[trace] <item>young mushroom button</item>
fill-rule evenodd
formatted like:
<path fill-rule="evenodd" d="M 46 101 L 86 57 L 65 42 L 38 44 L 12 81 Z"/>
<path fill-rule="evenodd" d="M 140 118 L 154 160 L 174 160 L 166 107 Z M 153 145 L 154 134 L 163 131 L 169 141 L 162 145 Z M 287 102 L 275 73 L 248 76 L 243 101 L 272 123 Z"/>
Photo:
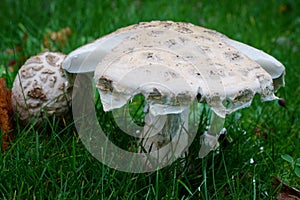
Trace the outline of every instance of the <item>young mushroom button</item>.
<path fill-rule="evenodd" d="M 51 52 L 45 52 L 34 56 L 30 57 L 20 69 L 14 81 L 12 91 L 12 103 L 14 111 L 17 113 L 20 121 L 25 124 L 31 121 L 35 120 L 39 123 L 48 116 L 61 116 L 65 114 L 69 111 L 71 97 L 68 91 L 70 87 L 68 81 L 63 72 L 61 65 L 65 57 L 65 55 L 61 53 Z"/>
<path fill-rule="evenodd" d="M 188 23 L 165 21 L 145 22 L 122 28 L 91 43 L 77 49 L 69 54 L 63 62 L 63 69 L 71 73 L 79 73 L 94 72 L 94 80 L 99 92 L 105 112 L 124 106 L 135 94 L 143 94 L 147 102 L 148 110 L 145 119 L 145 125 L 143 129 L 143 135 L 155 136 L 143 143 L 146 150 L 152 148 L 159 148 L 164 142 L 188 129 L 188 110 L 193 101 L 196 100 L 207 103 L 213 111 L 210 129 L 202 135 L 199 157 L 203 157 L 218 147 L 218 139 L 226 115 L 250 105 L 255 94 L 260 94 L 263 102 L 277 99 L 274 93 L 284 82 L 285 68 L 281 63 L 271 56 L 259 50 L 242 43 L 233 40 L 218 32 Z"/>

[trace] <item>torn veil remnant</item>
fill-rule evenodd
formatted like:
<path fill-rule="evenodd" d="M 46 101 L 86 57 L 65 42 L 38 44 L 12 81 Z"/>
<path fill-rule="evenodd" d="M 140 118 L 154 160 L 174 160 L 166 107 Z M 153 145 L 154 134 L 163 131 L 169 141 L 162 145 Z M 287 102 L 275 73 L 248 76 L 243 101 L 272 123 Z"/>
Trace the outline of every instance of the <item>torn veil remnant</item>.
<path fill-rule="evenodd" d="M 195 99 L 208 104 L 214 112 L 210 128 L 202 137 L 202 145 L 199 156 L 203 157 L 218 147 L 218 139 L 219 133 L 223 127 L 223 123 L 225 116 L 239 109 L 249 106 L 255 94 L 260 94 L 262 101 L 267 101 L 277 99 L 274 93 L 284 82 L 284 76 L 285 70 L 283 65 L 273 57 L 261 51 L 242 43 L 233 40 L 218 32 L 188 23 L 165 21 L 154 21 L 150 22 L 144 22 L 120 29 L 70 53 L 63 62 L 63 69 L 71 73 L 77 73 L 94 72 L 95 83 L 99 91 L 104 110 L 109 111 L 123 106 L 135 95 L 139 93 L 144 95 L 149 107 L 145 120 L 144 134 L 157 135 L 143 145 L 159 148 L 164 139 L 169 139 L 168 133 L 173 137 L 187 129 L 188 113 L 189 107 Z M 179 123 L 183 126 L 175 125 Z"/>

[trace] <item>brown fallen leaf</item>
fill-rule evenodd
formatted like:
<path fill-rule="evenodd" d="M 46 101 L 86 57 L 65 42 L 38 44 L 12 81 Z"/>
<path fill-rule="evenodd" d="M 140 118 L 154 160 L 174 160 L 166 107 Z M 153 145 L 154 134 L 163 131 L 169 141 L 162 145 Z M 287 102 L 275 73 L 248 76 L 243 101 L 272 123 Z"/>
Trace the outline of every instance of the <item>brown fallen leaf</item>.
<path fill-rule="evenodd" d="M 267 128 L 264 128 L 259 125 L 258 126 L 254 128 L 254 131 L 255 135 L 261 137 L 266 140 L 268 139 L 268 134 L 265 129 Z"/>
<path fill-rule="evenodd" d="M 56 50 L 53 45 L 54 44 L 59 48 L 65 47 L 67 39 L 69 38 L 72 33 L 71 29 L 68 27 L 65 28 L 58 30 L 60 31 L 54 32 L 48 32 L 44 38 L 43 39 L 43 48 L 50 48 L 51 51 L 55 51 Z"/>
<path fill-rule="evenodd" d="M 10 58 L 6 64 L 7 69 L 9 72 L 13 72 L 19 69 L 20 65 L 21 67 L 27 59 L 28 57 L 25 53 L 24 55 L 23 47 L 27 40 L 28 36 L 25 32 L 24 34 L 21 41 L 13 47 L 12 48 L 8 48 L 1 52 L 6 57 Z"/>
<path fill-rule="evenodd" d="M 293 9 L 292 5 L 288 3 L 284 4 L 281 4 L 278 8 L 279 12 L 282 14 L 287 13 L 292 11 Z"/>
<path fill-rule="evenodd" d="M 276 188 L 280 186 L 282 184 L 279 195 L 278 194 L 277 200 L 300 200 L 300 190 L 297 189 L 288 185 L 282 181 L 282 180 L 277 177 L 274 176 L 272 177 L 275 181 L 275 183 L 273 183 L 273 187 Z"/>
<path fill-rule="evenodd" d="M 13 113 L 13 111 L 11 103 L 11 91 L 7 88 L 6 87 L 5 80 L 4 78 L 0 78 L 0 129 L 2 134 L 3 132 L 2 139 L 2 151 L 6 151 L 7 148 L 10 140 L 11 140 L 12 136 L 11 128 L 12 130 L 12 128 L 10 119 Z"/>

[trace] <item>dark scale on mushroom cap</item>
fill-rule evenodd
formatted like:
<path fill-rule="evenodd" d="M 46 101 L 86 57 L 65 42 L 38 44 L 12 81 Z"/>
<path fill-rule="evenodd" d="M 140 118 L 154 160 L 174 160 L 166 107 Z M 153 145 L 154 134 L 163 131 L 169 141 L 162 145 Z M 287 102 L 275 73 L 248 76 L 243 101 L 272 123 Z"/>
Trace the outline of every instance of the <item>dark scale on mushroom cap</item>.
<path fill-rule="evenodd" d="M 113 92 L 113 90 L 112 81 L 105 77 L 101 77 L 98 81 L 97 83 L 97 87 L 104 91 L 108 91 Z"/>

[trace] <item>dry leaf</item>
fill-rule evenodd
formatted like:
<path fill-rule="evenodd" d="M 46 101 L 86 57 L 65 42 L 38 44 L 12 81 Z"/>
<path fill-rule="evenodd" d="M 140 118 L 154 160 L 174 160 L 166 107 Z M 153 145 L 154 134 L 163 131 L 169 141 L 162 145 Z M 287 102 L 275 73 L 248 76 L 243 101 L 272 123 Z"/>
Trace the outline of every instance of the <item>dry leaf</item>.
<path fill-rule="evenodd" d="M 0 125 L 1 133 L 5 133 L 4 134 L 2 137 L 2 151 L 5 151 L 7 148 L 10 140 L 12 136 L 12 132 L 10 132 L 10 131 L 12 127 L 10 123 L 10 117 L 12 116 L 13 112 L 11 104 L 11 92 L 10 90 L 6 88 L 5 80 L 4 78 L 0 78 Z"/>
<path fill-rule="evenodd" d="M 23 50 L 23 46 L 27 40 L 28 36 L 25 32 L 22 38 L 22 41 L 14 46 L 14 47 L 6 49 L 2 52 L 3 54 L 4 55 L 11 59 L 6 63 L 7 69 L 10 72 L 14 72 L 16 69 L 17 68 L 23 65 L 24 62 L 26 61 L 27 57 L 24 53 Z"/>
<path fill-rule="evenodd" d="M 64 47 L 68 38 L 71 34 L 72 33 L 70 28 L 68 27 L 62 29 L 57 32 L 48 32 L 44 38 L 43 37 L 43 42 L 44 48 L 50 48 L 51 51 L 55 51 L 55 49 L 53 45 L 54 44 L 60 48 Z"/>
<path fill-rule="evenodd" d="M 273 183 L 273 187 L 276 188 L 280 186 L 281 183 L 282 185 L 279 195 L 278 194 L 277 200 L 300 200 L 300 191 L 297 189 L 288 185 L 282 181 L 282 180 L 277 177 L 273 176 L 272 178 L 277 182 L 275 183 Z"/>
<path fill-rule="evenodd" d="M 256 136 L 259 136 L 266 140 L 268 139 L 268 133 L 263 129 L 267 129 L 265 128 L 264 128 L 259 125 L 255 128 L 254 127 L 254 132 Z"/>
<path fill-rule="evenodd" d="M 292 11 L 293 7 L 292 9 L 292 5 L 287 3 L 288 4 L 281 4 L 278 8 L 279 12 L 282 13 L 286 13 Z"/>

